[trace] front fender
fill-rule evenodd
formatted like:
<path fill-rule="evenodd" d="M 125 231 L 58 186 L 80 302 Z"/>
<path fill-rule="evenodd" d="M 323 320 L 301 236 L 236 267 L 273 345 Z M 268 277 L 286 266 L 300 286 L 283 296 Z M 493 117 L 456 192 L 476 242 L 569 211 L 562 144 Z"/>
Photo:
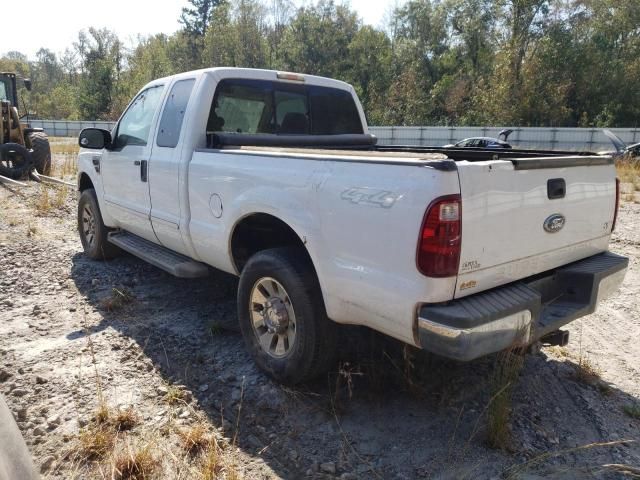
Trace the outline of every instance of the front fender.
<path fill-rule="evenodd" d="M 115 227 L 116 223 L 105 207 L 104 202 L 104 194 L 101 172 L 102 151 L 80 150 L 77 161 L 78 165 L 77 184 L 78 191 L 82 189 L 82 180 L 83 176 L 88 177 L 92 184 L 95 191 L 103 221 L 106 226 Z"/>

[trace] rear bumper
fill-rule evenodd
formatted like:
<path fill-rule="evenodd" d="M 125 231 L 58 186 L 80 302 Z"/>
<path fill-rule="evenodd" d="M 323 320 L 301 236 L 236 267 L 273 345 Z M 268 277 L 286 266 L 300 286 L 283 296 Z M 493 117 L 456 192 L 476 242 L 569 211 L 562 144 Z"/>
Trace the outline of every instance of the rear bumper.
<path fill-rule="evenodd" d="M 513 345 L 530 343 L 580 317 L 594 312 L 598 303 L 618 289 L 624 278 L 628 265 L 628 258 L 605 252 L 536 276 L 444 304 L 424 305 L 419 310 L 417 324 L 420 343 L 423 349 L 456 360 L 467 361 L 508 348 Z"/>

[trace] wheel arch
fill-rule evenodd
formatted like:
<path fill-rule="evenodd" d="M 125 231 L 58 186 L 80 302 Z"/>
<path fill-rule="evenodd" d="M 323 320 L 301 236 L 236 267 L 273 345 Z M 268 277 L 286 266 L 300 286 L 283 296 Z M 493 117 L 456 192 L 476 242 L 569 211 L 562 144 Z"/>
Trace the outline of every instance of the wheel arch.
<path fill-rule="evenodd" d="M 317 271 L 314 264 L 312 256 L 308 249 L 306 236 L 300 234 L 287 222 L 270 213 L 260 212 L 253 212 L 244 215 L 236 221 L 229 237 L 229 253 L 236 271 L 239 275 L 250 257 L 254 254 L 267 249 L 291 246 L 300 248 L 306 255 L 317 276 Z"/>
<path fill-rule="evenodd" d="M 95 188 L 93 182 L 90 177 L 86 172 L 83 172 L 79 175 L 78 180 L 78 191 L 82 192 L 87 189 L 92 188 L 96 189 Z"/>

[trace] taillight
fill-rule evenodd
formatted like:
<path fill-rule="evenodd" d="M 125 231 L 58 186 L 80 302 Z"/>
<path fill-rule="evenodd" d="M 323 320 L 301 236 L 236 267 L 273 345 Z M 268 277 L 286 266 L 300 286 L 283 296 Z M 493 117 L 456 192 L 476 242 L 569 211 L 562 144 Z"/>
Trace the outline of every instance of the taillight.
<path fill-rule="evenodd" d="M 461 200 L 460 195 L 450 195 L 437 198 L 428 207 L 423 220 L 417 251 L 417 266 L 419 271 L 428 277 L 447 277 L 457 275 L 459 265 L 461 245 Z"/>
<path fill-rule="evenodd" d="M 611 232 L 613 232 L 615 228 L 617 219 L 619 206 L 620 198 L 620 179 L 616 177 L 616 189 L 615 206 L 614 215 L 613 219 Z"/>

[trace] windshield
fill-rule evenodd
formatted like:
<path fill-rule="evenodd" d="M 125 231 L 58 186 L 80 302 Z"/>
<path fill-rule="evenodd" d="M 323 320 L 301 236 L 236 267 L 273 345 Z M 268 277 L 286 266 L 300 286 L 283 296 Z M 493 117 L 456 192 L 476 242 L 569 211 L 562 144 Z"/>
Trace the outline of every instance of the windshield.
<path fill-rule="evenodd" d="M 11 100 L 9 95 L 10 91 L 10 83 L 7 79 L 3 78 L 0 78 L 0 100 Z"/>

